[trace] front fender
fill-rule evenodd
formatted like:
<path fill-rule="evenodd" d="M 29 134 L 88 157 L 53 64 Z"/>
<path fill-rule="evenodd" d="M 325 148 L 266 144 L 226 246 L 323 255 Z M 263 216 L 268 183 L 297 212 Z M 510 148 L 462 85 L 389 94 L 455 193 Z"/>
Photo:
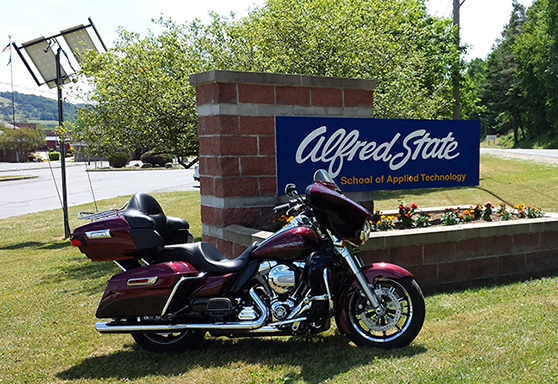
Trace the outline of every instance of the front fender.
<path fill-rule="evenodd" d="M 342 285 L 337 293 L 335 303 L 335 316 L 337 327 L 340 333 L 344 334 L 349 333 L 347 309 L 345 305 L 350 295 L 356 290 L 361 288 L 355 276 L 351 275 Z M 381 262 L 365 266 L 362 271 L 369 283 L 374 283 L 376 279 L 385 277 L 397 280 L 404 277 L 409 277 L 413 275 L 410 272 L 400 266 L 393 264 Z"/>

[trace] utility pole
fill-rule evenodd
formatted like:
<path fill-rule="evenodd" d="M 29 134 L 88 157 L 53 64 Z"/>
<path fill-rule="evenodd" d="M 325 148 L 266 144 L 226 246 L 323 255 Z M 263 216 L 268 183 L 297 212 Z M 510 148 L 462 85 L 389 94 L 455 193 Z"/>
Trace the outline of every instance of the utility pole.
<path fill-rule="evenodd" d="M 13 87 L 13 68 L 12 57 L 12 53 L 11 48 L 12 50 L 12 44 L 11 35 L 9 35 L 10 56 L 9 62 L 11 75 L 11 89 L 12 109 L 12 118 L 13 128 L 16 129 L 15 112 L 14 92 Z"/>
<path fill-rule="evenodd" d="M 58 104 L 59 130 L 58 136 L 60 141 L 60 151 L 61 171 L 63 200 L 63 209 L 64 227 L 65 239 L 69 238 L 71 233 L 69 225 L 68 208 L 67 198 L 66 167 L 65 162 L 66 158 L 65 139 L 65 131 L 63 127 L 64 118 L 63 115 L 63 105 L 62 88 L 64 80 L 62 76 L 60 60 L 62 49 L 59 45 L 55 56 L 56 58 L 56 80 Z"/>
<path fill-rule="evenodd" d="M 460 119 L 460 95 L 459 86 L 460 80 L 459 65 L 459 61 L 454 67 L 452 76 L 453 84 L 453 96 L 454 100 L 453 119 L 455 120 Z M 460 49 L 460 7 L 464 2 L 466 0 L 453 0 L 453 22 L 454 26 L 457 26 L 456 37 L 456 46 L 459 51 Z"/>

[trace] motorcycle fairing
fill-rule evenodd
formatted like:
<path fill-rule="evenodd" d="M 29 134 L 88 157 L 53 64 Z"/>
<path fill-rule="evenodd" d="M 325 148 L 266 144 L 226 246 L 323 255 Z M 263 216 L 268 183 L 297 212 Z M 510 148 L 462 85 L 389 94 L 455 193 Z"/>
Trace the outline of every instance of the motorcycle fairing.
<path fill-rule="evenodd" d="M 322 182 L 316 182 L 308 188 L 306 192 L 309 204 L 313 211 L 318 222 L 324 227 L 330 229 L 333 234 L 341 239 L 345 239 L 357 244 L 360 244 L 360 233 L 366 221 L 371 216 L 370 212 L 363 207 Z"/>
<path fill-rule="evenodd" d="M 340 333 L 345 334 L 350 333 L 349 328 L 347 323 L 348 315 L 344 304 L 348 302 L 349 295 L 355 290 L 360 290 L 361 287 L 355 276 L 351 276 L 342 286 L 336 296 L 335 303 L 335 318 L 338 329 Z M 394 279 L 399 279 L 404 277 L 413 276 L 410 272 L 403 268 L 394 264 L 381 262 L 365 266 L 362 271 L 370 284 L 373 284 L 379 278 L 386 277 Z"/>

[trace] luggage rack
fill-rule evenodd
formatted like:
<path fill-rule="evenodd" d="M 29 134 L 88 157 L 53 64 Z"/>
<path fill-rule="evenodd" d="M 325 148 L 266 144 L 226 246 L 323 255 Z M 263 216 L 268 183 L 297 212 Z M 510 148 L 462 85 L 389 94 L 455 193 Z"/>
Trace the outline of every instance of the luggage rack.
<path fill-rule="evenodd" d="M 98 212 L 78 212 L 78 219 L 86 219 L 91 221 L 91 222 L 107 218 L 116 217 L 122 215 L 124 211 L 128 204 L 127 202 L 120 208 L 113 208 L 105 210 Z"/>

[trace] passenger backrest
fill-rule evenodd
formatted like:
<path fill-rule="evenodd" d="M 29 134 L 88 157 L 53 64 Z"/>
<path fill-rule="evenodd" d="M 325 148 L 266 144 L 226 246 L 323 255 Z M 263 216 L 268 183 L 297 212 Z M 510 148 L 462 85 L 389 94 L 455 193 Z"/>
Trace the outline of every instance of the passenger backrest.
<path fill-rule="evenodd" d="M 181 229 L 189 229 L 189 224 L 183 219 L 172 217 L 167 217 L 164 213 L 160 205 L 155 198 L 148 194 L 139 192 L 131 198 L 125 211 L 124 216 L 133 228 L 152 228 L 158 232 L 166 243 L 169 241 L 173 233 Z"/>

